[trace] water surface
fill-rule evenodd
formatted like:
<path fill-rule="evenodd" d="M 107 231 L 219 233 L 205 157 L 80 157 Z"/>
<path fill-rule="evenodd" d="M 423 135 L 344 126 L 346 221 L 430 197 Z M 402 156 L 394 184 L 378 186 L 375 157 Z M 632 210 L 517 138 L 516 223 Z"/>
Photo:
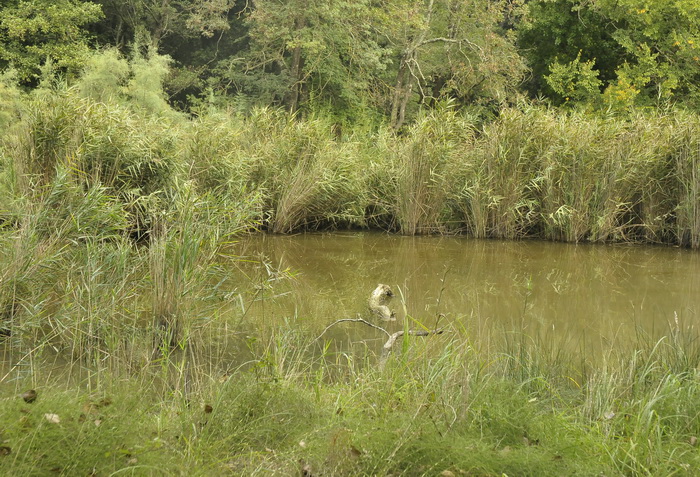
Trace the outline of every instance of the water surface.
<path fill-rule="evenodd" d="M 680 248 L 621 245 L 566 244 L 537 241 L 497 241 L 450 237 L 407 237 L 373 233 L 337 233 L 288 236 L 262 235 L 246 239 L 236 247 L 239 254 L 255 259 L 262 258 L 267 265 L 257 270 L 259 296 L 267 297 L 248 309 L 249 317 L 276 324 L 285 318 L 309 328 L 322 330 L 325 325 L 341 318 L 368 317 L 366 305 L 370 292 L 380 283 L 390 284 L 396 295 L 390 306 L 397 312 L 398 322 L 386 324 L 388 329 L 398 329 L 406 316 L 432 328 L 440 316 L 440 325 L 460 326 L 477 334 L 485 328 L 521 331 L 592 347 L 628 340 L 641 330 L 652 335 L 665 334 L 672 325 L 693 331 L 698 323 L 698 301 L 700 282 L 697 271 L 700 264 L 697 252 Z M 346 324 L 342 330 L 352 339 L 359 339 L 369 331 L 359 324 Z M 294 274 L 294 279 L 285 278 L 284 269 Z M 252 267 L 248 275 L 257 276 Z"/>

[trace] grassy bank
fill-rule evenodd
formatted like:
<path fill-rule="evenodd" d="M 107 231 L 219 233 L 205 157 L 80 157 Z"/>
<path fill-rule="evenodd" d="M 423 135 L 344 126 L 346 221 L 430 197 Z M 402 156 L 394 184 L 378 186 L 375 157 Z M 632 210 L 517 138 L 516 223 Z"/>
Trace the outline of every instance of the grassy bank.
<path fill-rule="evenodd" d="M 271 336 L 255 343 L 249 362 L 235 369 L 226 370 L 200 361 L 192 347 L 146 362 L 136 371 L 97 359 L 88 375 L 78 362 L 50 371 L 35 361 L 33 369 L 14 370 L 2 389 L 0 415 L 3 442 L 0 468 L 6 475 L 180 475 L 584 475 L 692 475 L 700 462 L 697 446 L 700 387 L 697 343 L 683 343 L 676 332 L 657 342 L 637 341 L 633 350 L 611 353 L 595 368 L 576 357 L 564 355 L 554 347 L 520 338 L 485 349 L 470 346 L 468 337 L 455 334 L 412 339 L 402 354 L 395 353 L 381 369 L 370 355 L 364 358 L 318 353 L 323 345 L 300 333 L 278 328 Z M 18 394 L 31 388 L 37 391 L 36 401 L 27 404 Z"/>
<path fill-rule="evenodd" d="M 2 369 L 0 393 L 0 473 L 11 475 L 411 475 L 691 475 L 700 463 L 696 439 L 700 431 L 700 353 L 695 330 L 675 324 L 663 338 L 640 336 L 592 357 L 559 343 L 508 330 L 475 331 L 445 320 L 446 334 L 400 339 L 384 365 L 378 355 L 385 337 L 368 327 L 365 351 L 335 351 L 318 329 L 301 320 L 251 320 L 244 311 L 254 302 L 263 307 L 283 272 L 261 261 L 247 277 L 236 269 L 242 259 L 230 254 L 229 237 L 213 226 L 203 227 L 198 203 L 181 200 L 172 221 L 160 223 L 148 247 L 121 236 L 78 235 L 75 217 L 58 222 L 53 211 L 41 210 L 3 233 L 2 306 Z M 35 401 L 25 394 L 30 388 L 38 392 Z"/>

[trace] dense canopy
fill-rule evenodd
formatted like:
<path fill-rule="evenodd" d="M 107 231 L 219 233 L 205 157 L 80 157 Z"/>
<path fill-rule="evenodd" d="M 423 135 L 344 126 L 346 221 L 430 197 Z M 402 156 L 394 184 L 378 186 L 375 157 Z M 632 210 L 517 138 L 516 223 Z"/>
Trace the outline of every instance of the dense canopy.
<path fill-rule="evenodd" d="M 196 111 L 205 101 L 246 111 L 253 106 L 277 106 L 301 114 L 322 110 L 342 120 L 383 120 L 397 129 L 415 117 L 416 112 L 445 100 L 489 114 L 527 99 L 597 110 L 624 110 L 634 107 L 680 105 L 695 109 L 700 103 L 698 84 L 700 65 L 700 5 L 694 0 L 668 0 L 649 2 L 630 0 L 334 0 L 95 0 L 1 0 L 0 5 L 0 69 L 7 71 L 24 87 L 35 88 L 47 74 L 73 80 L 86 72 L 99 76 L 99 65 L 111 74 L 108 59 L 94 60 L 94 56 L 156 61 L 167 70 L 155 69 L 155 82 L 162 84 L 170 104 L 181 110 Z M 125 83 L 135 74 L 133 70 L 121 79 Z"/>

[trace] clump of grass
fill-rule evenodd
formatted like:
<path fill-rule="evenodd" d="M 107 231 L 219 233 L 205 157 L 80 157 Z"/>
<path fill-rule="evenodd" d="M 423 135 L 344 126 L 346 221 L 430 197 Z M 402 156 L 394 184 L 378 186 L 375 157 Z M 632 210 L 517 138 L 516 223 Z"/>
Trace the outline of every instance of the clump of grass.
<path fill-rule="evenodd" d="M 405 138 L 397 139 L 398 150 L 395 159 L 395 175 L 397 183 L 396 196 L 396 214 L 401 233 L 408 235 L 444 232 L 455 228 L 453 215 L 449 205 L 453 187 L 452 175 L 459 167 L 457 163 L 461 151 L 472 147 L 474 126 L 467 118 L 462 118 L 446 104 L 440 109 L 432 112 L 419 119 L 409 130 Z"/>
<path fill-rule="evenodd" d="M 301 123 L 294 121 L 285 121 L 278 137 L 274 139 L 273 148 L 265 152 L 272 155 L 258 157 L 265 169 L 266 183 L 269 191 L 270 205 L 269 228 L 276 233 L 285 233 L 300 229 L 313 229 L 323 226 L 331 228 L 361 223 L 363 219 L 364 207 L 362 182 L 360 178 L 362 169 L 355 159 L 354 144 L 340 141 L 334 137 L 332 125 L 321 119 L 311 119 Z"/>
<path fill-rule="evenodd" d="M 457 179 L 452 187 L 456 209 L 469 234 L 478 237 L 520 238 L 530 236 L 573 242 L 590 241 L 640 241 L 678 243 L 694 247 L 693 162 L 696 146 L 690 140 L 695 123 L 682 115 L 639 114 L 624 121 L 614 117 L 592 117 L 580 113 L 562 114 L 532 107 L 524 110 L 503 110 L 497 120 L 486 124 L 472 147 L 465 149 L 454 174 Z M 684 122 L 682 127 L 673 126 L 676 120 Z"/>
<path fill-rule="evenodd" d="M 12 169 L 15 193 L 41 201 L 41 195 L 56 188 L 54 183 L 72 183 L 79 189 L 94 191 L 101 190 L 121 203 L 124 215 L 130 216 L 131 229 L 136 229 L 149 222 L 149 212 L 142 207 L 152 196 L 160 194 L 171 186 L 173 177 L 177 174 L 178 166 L 168 125 L 165 120 L 155 116 L 139 115 L 115 103 L 100 103 L 81 97 L 78 90 L 59 85 L 53 90 L 40 89 L 26 101 L 20 121 L 4 139 L 3 148 L 8 158 L 8 167 Z"/>
<path fill-rule="evenodd" d="M 700 127 L 697 118 L 683 114 L 675 117 L 673 133 L 671 140 L 674 147 L 673 156 L 675 163 L 670 165 L 673 169 L 673 176 L 677 185 L 673 189 L 677 194 L 674 201 L 677 205 L 673 211 L 676 221 L 676 235 L 678 244 L 695 248 L 700 247 L 700 207 L 698 203 L 700 196 L 700 143 L 698 139 L 698 131 Z"/>
<path fill-rule="evenodd" d="M 538 208 L 531 191 L 531 183 L 535 176 L 536 167 L 533 161 L 537 154 L 539 136 L 532 136 L 530 123 L 539 119 L 536 114 L 526 115 L 512 111 L 504 111 L 499 121 L 485 126 L 473 148 L 464 150 L 460 159 L 462 167 L 456 170 L 455 196 L 461 220 L 466 226 L 469 234 L 479 238 L 491 237 L 508 238 L 519 238 L 531 232 L 537 217 Z"/>
<path fill-rule="evenodd" d="M 241 143 L 247 139 L 248 131 L 242 118 L 221 114 L 212 113 L 195 119 L 187 133 L 178 136 L 178 149 L 186 169 L 185 177 L 191 184 L 193 191 L 212 213 L 203 223 L 217 223 L 226 228 L 231 234 L 243 232 L 262 224 L 264 215 L 265 190 L 256 177 L 256 171 L 259 167 L 256 157 L 245 153 Z"/>
<path fill-rule="evenodd" d="M 217 229 L 196 226 L 201 222 L 198 216 L 201 211 L 194 195 L 190 195 L 187 186 L 182 186 L 178 195 L 172 198 L 172 208 L 170 212 L 170 220 L 165 220 L 165 216 L 158 217 L 154 225 L 154 231 L 148 251 L 150 276 L 152 289 L 152 314 L 156 328 L 162 331 L 162 343 L 167 347 L 187 347 L 187 338 L 192 332 L 192 325 L 197 320 L 199 313 L 198 301 L 203 294 L 199 293 L 206 285 L 209 269 L 214 266 L 221 235 Z"/>
<path fill-rule="evenodd" d="M 56 385 L 45 384 L 38 388 L 36 402 L 29 404 L 9 393 L 3 393 L 3 404 L 0 419 L 3 423 L 3 452 L 0 469 L 4 474 L 35 475 L 53 473 L 61 475 L 106 474 L 117 471 L 152 474 L 178 472 L 185 469 L 178 451 L 168 445 L 175 436 L 168 435 L 174 428 L 165 431 L 158 423 L 183 403 L 170 403 L 172 410 L 163 408 L 162 404 L 149 398 L 149 389 L 122 382 L 118 387 L 104 388 L 96 394 L 76 389 L 68 390 Z"/>

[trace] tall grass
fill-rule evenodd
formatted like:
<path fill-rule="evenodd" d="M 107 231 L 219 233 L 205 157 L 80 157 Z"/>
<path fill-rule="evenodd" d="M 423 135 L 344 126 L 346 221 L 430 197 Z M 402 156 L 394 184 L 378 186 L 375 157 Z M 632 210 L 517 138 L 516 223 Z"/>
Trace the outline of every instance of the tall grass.
<path fill-rule="evenodd" d="M 409 235 L 444 232 L 456 229 L 450 207 L 450 200 L 454 194 L 453 175 L 459 167 L 457 158 L 463 148 L 470 148 L 473 140 L 474 126 L 468 119 L 462 118 L 451 109 L 448 104 L 418 120 L 408 131 L 405 138 L 396 141 L 394 173 L 397 182 L 396 197 L 396 214 L 401 233 Z"/>
<path fill-rule="evenodd" d="M 700 247 L 700 205 L 698 201 L 700 197 L 700 142 L 698 138 L 698 131 L 700 127 L 700 121 L 692 115 L 679 115 L 674 118 L 672 141 L 675 146 L 673 153 L 675 164 L 671 163 L 671 167 L 675 166 L 674 173 L 675 190 L 677 194 L 675 202 L 676 234 L 677 239 L 680 244 L 696 248 Z"/>
<path fill-rule="evenodd" d="M 498 118 L 481 126 L 445 105 L 423 116 L 402 136 L 387 129 L 348 131 L 341 139 L 332 120 L 318 116 L 300 120 L 270 109 L 255 110 L 248 115 L 211 110 L 193 119 L 155 114 L 114 101 L 96 102 L 76 88 L 60 87 L 53 92 L 43 89 L 27 99 L 20 111 L 21 119 L 3 136 L 3 179 L 15 191 L 2 190 L 7 203 L 16 210 L 16 197 L 43 193 L 61 172 L 79 188 L 103 191 L 118 200 L 134 234 L 146 238 L 152 221 L 179 186 L 186 183 L 233 232 L 261 228 L 277 233 L 322 229 L 377 227 L 410 235 L 424 233 L 462 233 L 476 237 L 515 238 L 532 237 L 573 242 L 592 241 L 636 241 L 677 244 L 697 248 L 700 244 L 698 206 L 698 117 L 690 113 L 637 113 L 626 118 L 600 117 L 535 108 L 502 111 Z"/>
<path fill-rule="evenodd" d="M 540 147 L 538 141 L 541 137 L 532 135 L 532 122 L 537 117 L 529 117 L 505 110 L 500 120 L 486 126 L 472 148 L 465 148 L 461 158 L 463 168 L 457 172 L 459 179 L 456 190 L 459 218 L 467 227 L 467 232 L 478 238 L 490 237 L 517 238 L 530 234 L 538 212 L 537 207 L 530 190 L 535 174 L 535 165 Z"/>

